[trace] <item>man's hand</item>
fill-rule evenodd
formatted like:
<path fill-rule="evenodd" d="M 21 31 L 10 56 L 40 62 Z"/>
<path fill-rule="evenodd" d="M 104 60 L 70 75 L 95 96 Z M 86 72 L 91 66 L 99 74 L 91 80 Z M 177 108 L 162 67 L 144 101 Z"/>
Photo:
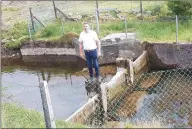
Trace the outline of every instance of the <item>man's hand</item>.
<path fill-rule="evenodd" d="M 80 57 L 84 59 L 85 59 L 85 57 L 83 53 L 80 53 Z"/>
<path fill-rule="evenodd" d="M 101 56 L 101 52 L 99 51 L 98 50 L 97 56 L 100 57 Z"/>

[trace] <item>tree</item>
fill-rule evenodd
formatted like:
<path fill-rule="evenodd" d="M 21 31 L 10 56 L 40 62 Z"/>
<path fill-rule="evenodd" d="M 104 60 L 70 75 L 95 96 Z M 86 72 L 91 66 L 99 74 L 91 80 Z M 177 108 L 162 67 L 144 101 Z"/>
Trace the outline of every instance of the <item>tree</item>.
<path fill-rule="evenodd" d="M 184 15 L 182 16 L 187 15 L 192 15 L 192 2 L 188 1 L 169 1 L 167 5 L 171 12 L 176 15 L 180 16 Z"/>

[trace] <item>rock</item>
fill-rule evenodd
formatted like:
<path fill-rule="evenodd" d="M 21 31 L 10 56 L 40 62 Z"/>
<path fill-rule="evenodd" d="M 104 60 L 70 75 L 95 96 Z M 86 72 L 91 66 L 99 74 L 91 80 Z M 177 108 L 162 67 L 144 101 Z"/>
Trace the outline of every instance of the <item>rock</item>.
<path fill-rule="evenodd" d="M 69 13 L 68 14 L 69 17 L 73 16 L 73 13 L 71 12 Z"/>
<path fill-rule="evenodd" d="M 11 57 L 15 57 L 15 54 L 14 54 L 12 55 L 11 56 Z"/>
<path fill-rule="evenodd" d="M 131 14 L 132 12 L 133 11 L 127 10 L 126 9 L 125 13 Z"/>
<path fill-rule="evenodd" d="M 117 17 L 122 20 L 124 19 L 124 16 L 120 14 L 117 14 Z"/>
<path fill-rule="evenodd" d="M 136 14 L 135 15 L 141 12 L 140 11 L 139 9 L 133 9 L 132 12 L 132 14 Z"/>
<path fill-rule="evenodd" d="M 83 68 L 82 72 L 87 72 L 88 70 L 88 68 Z"/>
<path fill-rule="evenodd" d="M 82 15 L 82 18 L 85 18 L 88 17 L 88 15 L 87 14 L 84 14 Z M 89 16 L 89 17 L 91 17 Z"/>
<path fill-rule="evenodd" d="M 112 17 L 110 13 L 105 13 L 105 17 Z"/>
<path fill-rule="evenodd" d="M 77 17 L 77 20 L 81 20 L 82 19 L 82 15 L 77 15 L 76 19 Z"/>
<path fill-rule="evenodd" d="M 142 16 L 141 15 L 141 13 L 139 13 L 135 16 L 138 17 Z"/>
<path fill-rule="evenodd" d="M 149 16 L 151 16 L 152 12 L 153 11 L 146 11 L 145 14 Z"/>
<path fill-rule="evenodd" d="M 114 11 L 118 14 L 119 13 L 121 13 L 121 11 L 117 9 Z"/>

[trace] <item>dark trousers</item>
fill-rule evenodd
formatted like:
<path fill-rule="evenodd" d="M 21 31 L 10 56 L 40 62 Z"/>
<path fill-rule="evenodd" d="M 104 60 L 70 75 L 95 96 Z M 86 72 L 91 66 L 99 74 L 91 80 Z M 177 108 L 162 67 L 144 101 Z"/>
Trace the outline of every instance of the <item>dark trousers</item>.
<path fill-rule="evenodd" d="M 96 49 L 92 51 L 86 51 L 85 49 L 84 53 L 85 51 L 85 56 L 86 58 L 89 71 L 90 76 L 92 79 L 93 75 L 93 68 L 94 66 L 95 70 L 96 77 L 99 77 L 99 67 L 98 62 L 97 49 Z"/>

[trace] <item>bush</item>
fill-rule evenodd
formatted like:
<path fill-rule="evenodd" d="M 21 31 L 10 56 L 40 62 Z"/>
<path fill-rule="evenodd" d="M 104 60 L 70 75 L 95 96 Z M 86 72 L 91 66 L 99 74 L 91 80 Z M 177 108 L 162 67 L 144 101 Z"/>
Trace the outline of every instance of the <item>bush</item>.
<path fill-rule="evenodd" d="M 21 38 L 20 37 L 28 35 L 28 27 L 26 22 L 18 22 L 14 24 L 13 27 L 12 27 L 8 30 L 6 30 L 8 31 L 4 30 L 4 34 L 2 36 L 4 37 L 1 37 L 9 40 L 12 38 L 15 39 Z"/>
<path fill-rule="evenodd" d="M 20 48 L 23 43 L 28 40 L 29 40 L 29 37 L 27 36 L 23 36 L 15 40 L 11 40 L 6 43 L 5 44 L 6 49 L 7 48 L 14 49 Z"/>
<path fill-rule="evenodd" d="M 59 40 L 61 44 L 68 44 L 72 45 L 73 38 L 79 38 L 79 35 L 75 33 L 70 32 L 65 34 L 64 34 Z"/>
<path fill-rule="evenodd" d="M 167 5 L 172 13 L 172 14 L 180 16 L 185 15 L 192 15 L 192 2 L 186 1 L 169 1 L 167 4 Z"/>
<path fill-rule="evenodd" d="M 151 15 L 154 16 L 162 16 L 160 17 L 165 16 L 167 15 L 169 11 L 167 5 L 165 4 L 154 4 L 156 5 L 149 6 L 145 8 L 145 11 L 151 11 Z"/>

